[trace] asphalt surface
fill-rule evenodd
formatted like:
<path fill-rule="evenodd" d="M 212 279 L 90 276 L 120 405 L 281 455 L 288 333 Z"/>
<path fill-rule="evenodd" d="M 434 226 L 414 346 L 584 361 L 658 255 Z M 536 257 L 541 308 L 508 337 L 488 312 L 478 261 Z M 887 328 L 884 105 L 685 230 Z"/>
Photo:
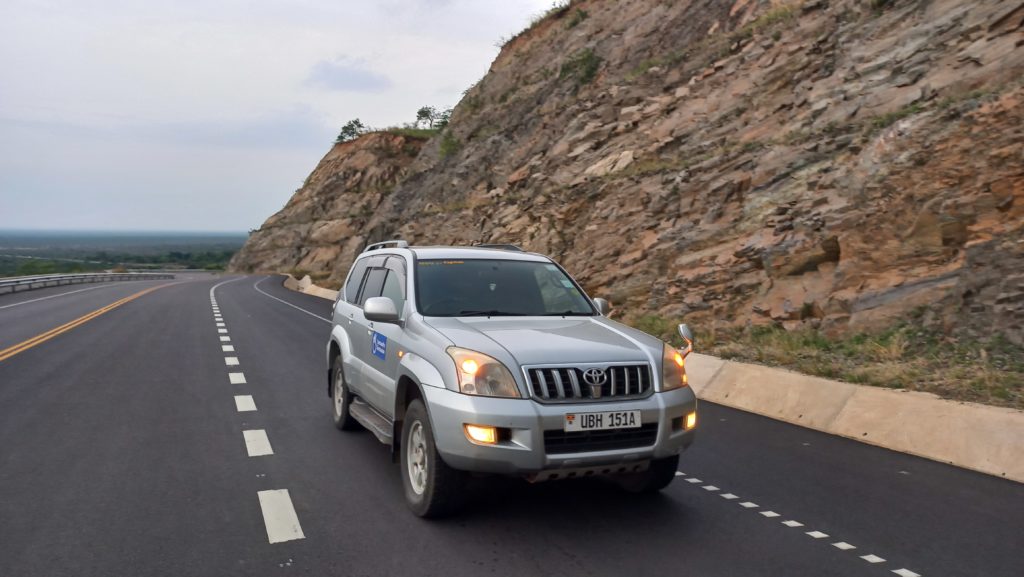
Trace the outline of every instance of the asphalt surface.
<path fill-rule="evenodd" d="M 404 506 L 398 467 L 370 433 L 335 430 L 325 383 L 324 348 L 329 330 L 330 302 L 283 289 L 279 278 L 191 276 L 171 283 L 117 283 L 60 296 L 82 287 L 59 287 L 0 297 L 0 351 L 149 287 L 167 284 L 0 362 L 0 576 L 226 575 L 649 575 L 696 576 L 909 575 L 1020 576 L 1024 573 L 1024 485 L 842 439 L 708 403 L 702 403 L 699 439 L 683 457 L 676 481 L 661 494 L 638 499 L 597 480 L 530 485 L 514 479 L 476 479 L 470 507 L 459 517 L 440 521 L 418 520 Z M 259 494 L 284 489 L 298 524 L 266 521 Z M 274 454 L 249 457 L 243 430 L 264 430 Z M 267 526 L 286 529 L 303 538 L 271 544 Z M 224 282 L 214 291 L 227 333 L 218 333 L 210 303 L 211 288 Z M 256 411 L 238 412 L 234 396 L 251 395 Z M 228 373 L 243 373 L 246 383 L 231 384 Z"/>

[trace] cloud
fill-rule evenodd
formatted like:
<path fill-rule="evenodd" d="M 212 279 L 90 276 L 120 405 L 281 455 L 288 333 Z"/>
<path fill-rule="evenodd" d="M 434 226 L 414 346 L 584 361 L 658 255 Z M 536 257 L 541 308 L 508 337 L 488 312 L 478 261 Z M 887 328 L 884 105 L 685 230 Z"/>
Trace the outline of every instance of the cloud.
<path fill-rule="evenodd" d="M 309 85 L 338 91 L 361 92 L 382 92 L 393 86 L 389 78 L 365 68 L 363 63 L 342 58 L 331 61 L 320 61 L 313 66 L 306 81 Z"/>

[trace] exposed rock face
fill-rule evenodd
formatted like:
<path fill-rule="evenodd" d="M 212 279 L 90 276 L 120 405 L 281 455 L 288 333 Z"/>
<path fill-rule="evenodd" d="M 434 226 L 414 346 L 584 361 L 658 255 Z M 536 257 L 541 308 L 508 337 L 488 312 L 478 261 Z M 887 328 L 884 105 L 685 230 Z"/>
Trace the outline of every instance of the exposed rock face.
<path fill-rule="evenodd" d="M 446 135 L 429 141 L 411 165 L 403 156 L 387 174 L 402 181 L 392 192 L 350 176 L 359 156 L 378 147 L 379 134 L 333 149 L 286 208 L 263 226 L 233 263 L 238 270 L 302 268 L 331 271 L 335 282 L 343 277 L 356 251 L 368 242 L 397 237 L 416 243 L 510 242 L 557 257 L 595 295 L 606 296 L 630 315 L 654 313 L 706 323 L 812 325 L 836 332 L 880 328 L 922 307 L 938 324 L 994 328 L 1021 342 L 1024 320 L 1024 1 L 898 0 L 879 10 L 860 0 L 773 2 L 750 0 L 597 0 L 578 2 L 507 43 L 489 72 L 457 106 Z"/>

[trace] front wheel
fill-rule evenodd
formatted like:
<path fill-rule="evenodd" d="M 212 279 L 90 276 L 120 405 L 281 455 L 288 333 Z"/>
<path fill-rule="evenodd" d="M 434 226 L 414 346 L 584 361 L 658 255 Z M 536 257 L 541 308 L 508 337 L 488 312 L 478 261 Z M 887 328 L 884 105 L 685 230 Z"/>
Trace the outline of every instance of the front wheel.
<path fill-rule="evenodd" d="M 673 481 L 679 462 L 679 455 L 666 458 L 653 460 L 647 470 L 639 473 L 632 473 L 619 476 L 617 480 L 620 486 L 626 491 L 632 493 L 652 493 L 657 492 L 665 488 Z"/>
<path fill-rule="evenodd" d="M 331 372 L 332 380 L 332 412 L 335 425 L 338 429 L 345 430 L 353 430 L 359 428 L 359 424 L 351 415 L 349 409 L 351 403 L 352 397 L 345 382 L 341 356 L 336 356 L 332 362 Z"/>
<path fill-rule="evenodd" d="M 457 511 L 463 504 L 465 495 L 466 476 L 464 472 L 449 467 L 441 458 L 437 451 L 432 430 L 425 407 L 420 399 L 415 399 L 410 403 L 403 421 L 400 459 L 404 491 L 407 503 L 415 515 L 422 517 L 440 517 Z"/>

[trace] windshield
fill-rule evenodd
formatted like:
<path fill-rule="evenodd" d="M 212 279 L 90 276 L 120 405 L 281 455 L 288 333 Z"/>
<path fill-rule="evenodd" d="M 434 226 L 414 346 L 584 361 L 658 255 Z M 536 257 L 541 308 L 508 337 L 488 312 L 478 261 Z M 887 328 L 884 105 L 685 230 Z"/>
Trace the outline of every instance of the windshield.
<path fill-rule="evenodd" d="M 576 284 L 557 266 L 551 263 L 515 260 L 486 260 L 482 259 L 450 260 L 417 260 L 416 283 L 417 307 L 424 316 L 590 316 L 595 314 L 594 309 Z"/>

